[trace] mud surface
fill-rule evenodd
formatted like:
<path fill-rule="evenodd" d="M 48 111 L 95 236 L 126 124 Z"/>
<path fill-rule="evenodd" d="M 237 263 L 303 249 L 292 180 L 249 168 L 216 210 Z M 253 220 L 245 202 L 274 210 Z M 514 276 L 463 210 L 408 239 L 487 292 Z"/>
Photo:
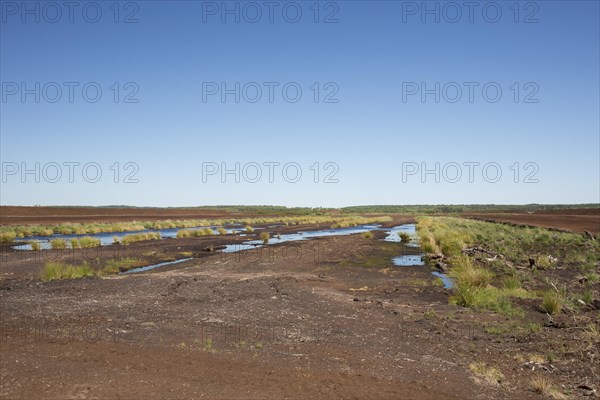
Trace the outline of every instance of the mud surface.
<path fill-rule="evenodd" d="M 562 210 L 549 211 L 530 213 L 465 213 L 464 216 L 484 220 L 488 220 L 502 222 L 509 222 L 517 224 L 559 229 L 567 231 L 582 233 L 586 230 L 596 235 L 600 234 L 600 209 Z"/>
<path fill-rule="evenodd" d="M 599 350 L 580 348 L 570 338 L 569 320 L 560 328 L 544 326 L 539 332 L 522 332 L 515 328 L 492 334 L 490 328 L 507 326 L 506 318 L 489 312 L 478 312 L 448 304 L 451 291 L 434 284 L 431 266 L 393 266 L 392 257 L 419 253 L 420 249 L 382 241 L 386 234 L 379 230 L 371 240 L 357 235 L 281 244 L 254 251 L 225 254 L 206 252 L 207 246 L 235 243 L 249 238 L 224 237 L 173 239 L 137 243 L 130 246 L 107 246 L 99 256 L 71 255 L 100 263 L 116 255 L 108 251 L 126 250 L 149 262 L 169 257 L 176 259 L 193 254 L 193 260 L 147 272 L 109 277 L 43 282 L 38 278 L 45 259 L 25 260 L 21 252 L 3 251 L 0 269 L 0 320 L 1 326 L 0 399 L 62 398 L 134 399 L 197 398 L 294 399 L 315 398 L 510 399 L 544 398 L 530 389 L 530 379 L 540 371 L 550 374 L 554 384 L 573 398 L 590 398 L 579 385 L 597 386 L 599 369 L 593 361 Z M 500 382 L 487 382 L 474 375 L 468 366 L 476 361 L 502 371 Z M 536 365 L 522 361 L 528 354 L 543 353 L 575 345 L 551 363 Z M 547 316 L 537 311 L 534 304 L 525 304 L 528 321 L 544 324 Z M 68 257 L 67 253 L 51 250 L 31 253 Z M 598 310 L 591 310 L 582 317 L 593 319 Z M 399 218 L 390 225 L 411 221 Z"/>

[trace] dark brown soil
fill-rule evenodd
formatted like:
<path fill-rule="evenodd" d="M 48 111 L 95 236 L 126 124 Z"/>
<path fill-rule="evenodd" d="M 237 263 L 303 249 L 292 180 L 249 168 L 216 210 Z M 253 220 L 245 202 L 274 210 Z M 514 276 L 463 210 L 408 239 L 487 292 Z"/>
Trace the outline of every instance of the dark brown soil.
<path fill-rule="evenodd" d="M 0 206 L 0 222 L 4 225 L 27 224 L 57 224 L 69 222 L 120 222 L 140 220 L 196 219 L 221 218 L 232 218 L 239 217 L 239 214 L 229 212 L 221 210 L 210 210 L 199 208 L 140 208 L 98 207 L 52 207 L 48 206 L 36 207 L 10 206 Z M 252 215 L 243 215 L 248 218 Z"/>
<path fill-rule="evenodd" d="M 465 213 L 464 216 L 484 220 L 488 220 L 502 222 L 509 222 L 518 224 L 560 229 L 568 231 L 582 233 L 587 230 L 595 235 L 600 234 L 600 209 L 594 209 L 559 210 L 530 213 Z"/>
<path fill-rule="evenodd" d="M 383 242 L 384 232 L 377 232 L 373 240 L 357 235 L 274 245 L 262 250 L 225 255 L 203 252 L 207 246 L 240 241 L 235 237 L 193 238 L 143 242 L 125 246 L 107 246 L 99 256 L 98 264 L 116 256 L 117 247 L 149 260 L 185 257 L 180 253 L 193 252 L 195 260 L 139 274 L 47 282 L 38 279 L 44 260 L 25 260 L 19 252 L 4 252 L 0 269 L 0 399 L 52 398 L 141 399 L 217 398 L 272 399 L 338 398 L 399 399 L 544 399 L 530 388 L 530 379 L 540 372 L 571 398 L 590 398 L 580 384 L 598 388 L 598 351 L 574 340 L 578 325 L 571 314 L 560 315 L 558 327 L 543 326 L 539 332 L 524 332 L 511 326 L 507 317 L 453 306 L 447 301 L 452 292 L 434 285 L 430 266 L 394 267 L 391 257 L 420 251 L 397 243 Z M 504 374 L 500 382 L 490 383 L 472 374 L 469 365 L 479 362 Z M 525 301 L 526 321 L 544 324 L 547 320 L 534 303 Z M 523 360 L 532 354 L 547 355 L 552 349 L 555 360 L 535 365 Z M 576 316 L 593 322 L 598 310 L 589 310 Z M 38 252 L 59 257 L 68 256 L 55 250 Z M 78 254 L 73 261 L 96 258 Z"/>

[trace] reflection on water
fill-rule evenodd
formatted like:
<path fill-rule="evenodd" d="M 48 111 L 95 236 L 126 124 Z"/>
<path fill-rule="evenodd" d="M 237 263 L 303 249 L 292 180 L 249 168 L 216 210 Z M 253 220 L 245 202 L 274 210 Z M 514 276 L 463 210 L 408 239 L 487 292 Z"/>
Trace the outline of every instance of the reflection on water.
<path fill-rule="evenodd" d="M 413 266 L 424 265 L 424 262 L 422 258 L 422 255 L 401 255 L 403 256 L 398 256 L 393 258 L 392 260 L 395 266 Z"/>
<path fill-rule="evenodd" d="M 338 228 L 325 230 L 307 231 L 289 234 L 278 235 L 269 239 L 268 243 L 270 245 L 296 241 L 307 240 L 319 237 L 342 236 L 356 234 L 380 229 L 380 225 L 362 225 L 362 226 L 343 228 Z M 259 240 L 252 240 L 237 244 L 227 245 L 223 252 L 228 253 L 251 249 L 264 246 L 263 241 Z"/>
<path fill-rule="evenodd" d="M 454 286 L 451 278 L 450 278 L 445 274 L 440 272 L 434 271 L 432 273 L 433 275 L 438 277 L 442 280 L 443 284 L 443 287 L 447 289 L 453 288 L 453 286 Z"/>
<path fill-rule="evenodd" d="M 160 233 L 162 239 L 169 238 L 177 238 L 177 232 L 183 228 L 169 228 L 171 229 L 153 230 L 143 230 L 123 232 L 107 232 L 95 234 L 67 235 L 56 234 L 49 237 L 33 236 L 26 239 L 16 239 L 15 242 L 23 242 L 24 244 L 13 246 L 14 250 L 32 250 L 31 244 L 25 244 L 28 242 L 38 242 L 41 249 L 51 249 L 50 240 L 57 239 L 64 239 L 69 244 L 70 239 L 79 239 L 83 237 L 92 237 L 100 240 L 101 246 L 112 245 L 116 237 L 120 242 L 124 236 L 141 233 Z M 219 235 L 218 228 L 222 228 L 222 226 L 207 226 L 203 227 L 184 228 L 191 231 L 207 228 L 211 229 L 214 235 Z M 233 234 L 244 231 L 244 229 L 233 227 L 224 227 L 228 234 Z"/>
<path fill-rule="evenodd" d="M 416 224 L 404 224 L 399 226 L 394 227 L 388 232 L 388 236 L 383 241 L 392 242 L 401 242 L 400 233 L 405 233 L 409 235 L 414 239 L 407 243 L 406 242 L 402 243 L 411 247 L 418 247 L 418 243 L 413 240 L 416 238 Z"/>
<path fill-rule="evenodd" d="M 269 239 L 269 244 L 276 244 L 295 241 L 306 240 L 313 238 L 320 237 L 339 236 L 356 234 L 370 231 L 380 229 L 380 225 L 363 225 L 358 227 L 340 228 L 324 230 L 298 232 L 298 233 L 278 235 L 276 237 Z M 261 240 L 252 240 L 241 243 L 226 245 L 222 252 L 227 253 L 231 253 L 263 247 L 264 245 Z M 193 259 L 187 258 L 180 260 L 155 264 L 137 268 L 124 272 L 124 274 L 141 272 L 168 265 L 175 264 Z"/>

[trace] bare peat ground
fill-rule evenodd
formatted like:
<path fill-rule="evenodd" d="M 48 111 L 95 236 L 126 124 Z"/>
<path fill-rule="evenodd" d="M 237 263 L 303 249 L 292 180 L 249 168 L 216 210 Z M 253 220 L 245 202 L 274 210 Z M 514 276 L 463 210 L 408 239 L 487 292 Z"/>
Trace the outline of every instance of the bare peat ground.
<path fill-rule="evenodd" d="M 92 222 L 102 223 L 117 222 L 155 220 L 168 220 L 197 219 L 246 218 L 276 216 L 282 215 L 283 211 L 267 210 L 258 210 L 254 213 L 246 211 L 242 212 L 227 208 L 191 208 L 179 207 L 169 208 L 147 207 L 93 207 L 75 206 L 71 207 L 63 206 L 0 206 L 0 223 L 4 225 L 33 224 L 87 223 Z M 338 214 L 339 210 L 326 210 L 330 214 Z"/>
<path fill-rule="evenodd" d="M 588 209 L 576 209 L 558 210 L 542 211 L 531 213 L 464 213 L 463 216 L 486 220 L 502 222 L 509 222 L 517 224 L 560 229 L 568 231 L 581 233 L 587 230 L 595 235 L 600 234 L 600 208 L 590 208 Z"/>
<path fill-rule="evenodd" d="M 4 252 L 0 269 L 0 351 L 0 399 L 60 398 L 135 399 L 192 398 L 301 399 L 307 398 L 512 399 L 545 398 L 530 389 L 530 379 L 540 372 L 571 398 L 590 398 L 580 384 L 598 388 L 597 349 L 586 349 L 573 342 L 568 317 L 563 318 L 563 328 L 543 327 L 537 333 L 514 328 L 506 330 L 509 320 L 494 313 L 474 311 L 448 304 L 449 291 L 433 284 L 430 266 L 394 267 L 390 258 L 402 254 L 417 253 L 419 249 L 381 241 L 385 233 L 377 232 L 373 240 L 357 235 L 291 243 L 227 255 L 203 252 L 207 245 L 239 241 L 240 237 L 193 238 L 143 242 L 123 247 L 141 257 L 182 257 L 188 251 L 198 258 L 169 267 L 132 275 L 47 282 L 38 280 L 44 260 L 25 261 L 15 252 Z M 502 372 L 500 382 L 475 376 L 468 366 L 477 361 Z M 544 324 L 546 317 L 531 304 L 523 304 L 528 314 L 524 320 Z M 547 354 L 550 349 L 557 354 L 552 363 L 527 361 L 530 354 Z M 116 255 L 103 248 L 99 262 Z"/>
<path fill-rule="evenodd" d="M 0 221 L 2 225 L 29 224 L 58 224 L 68 222 L 76 223 L 91 222 L 119 222 L 141 220 L 193 219 L 224 218 L 232 218 L 239 217 L 238 214 L 220 210 L 196 208 L 150 208 L 108 207 L 53 207 L 49 206 L 37 207 L 9 206 L 0 206 Z M 243 217 L 252 217 L 250 214 Z"/>

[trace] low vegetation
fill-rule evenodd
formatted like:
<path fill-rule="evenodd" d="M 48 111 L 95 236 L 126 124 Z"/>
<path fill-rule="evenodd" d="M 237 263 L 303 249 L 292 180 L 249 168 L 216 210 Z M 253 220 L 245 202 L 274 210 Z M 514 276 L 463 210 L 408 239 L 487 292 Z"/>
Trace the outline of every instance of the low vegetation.
<path fill-rule="evenodd" d="M 547 398 L 560 399 L 567 398 L 553 387 L 551 380 L 542 374 L 538 372 L 531 380 L 531 387 L 533 391 L 542 395 Z"/>
<path fill-rule="evenodd" d="M 405 232 L 400 232 L 399 235 L 401 242 L 407 243 L 411 241 L 412 239 L 411 235 Z"/>
<path fill-rule="evenodd" d="M 191 230 L 184 229 L 182 230 L 178 230 L 176 236 L 178 238 L 188 238 L 193 236 L 193 231 Z"/>
<path fill-rule="evenodd" d="M 0 242 L 12 242 L 16 237 L 49 236 L 56 234 L 70 235 L 74 234 L 79 235 L 115 232 L 126 232 L 148 230 L 175 229 L 175 228 L 188 229 L 197 227 L 216 226 L 223 226 L 235 224 L 240 224 L 244 226 L 250 226 L 260 224 L 279 224 L 290 225 L 313 224 L 332 224 L 337 227 L 346 227 L 372 223 L 392 221 L 389 216 L 383 216 L 367 217 L 351 215 L 334 215 L 323 211 L 307 212 L 303 216 L 302 212 L 296 213 L 302 215 L 288 215 L 265 217 L 222 219 L 194 219 L 174 220 L 140 221 L 109 223 L 67 223 L 56 225 L 6 225 L 0 227 Z"/>
<path fill-rule="evenodd" d="M 50 262 L 46 263 L 42 270 L 41 277 L 42 281 L 48 281 L 68 279 L 73 279 L 96 276 L 101 277 L 112 275 L 142 266 L 147 263 L 144 260 L 132 257 L 125 257 L 121 258 L 108 260 L 101 268 L 93 268 L 86 262 L 80 265 L 73 265 L 68 263 L 58 262 Z"/>
<path fill-rule="evenodd" d="M 8 231 L 0 232 L 0 243 L 6 243 L 14 241 L 14 240 L 17 236 L 17 234 L 15 231 L 11 230 L 12 231 Z"/>
<path fill-rule="evenodd" d="M 125 257 L 127 258 L 113 259 L 109 260 L 102 269 L 100 269 L 95 275 L 102 276 L 113 275 L 122 272 L 144 265 L 143 261 L 137 258 L 129 257 Z"/>
<path fill-rule="evenodd" d="M 211 228 L 205 227 L 204 228 L 196 229 L 183 229 L 178 231 L 177 233 L 177 237 L 180 238 L 198 237 L 214 235 L 215 233 Z"/>
<path fill-rule="evenodd" d="M 80 238 L 78 242 L 79 243 L 79 247 L 84 248 L 89 248 L 98 247 L 102 244 L 101 243 L 100 239 L 94 238 L 89 236 L 85 236 L 85 237 Z"/>
<path fill-rule="evenodd" d="M 138 242 L 150 240 L 158 240 L 162 238 L 159 232 L 144 232 L 146 233 L 141 233 L 126 235 L 122 238 L 121 243 L 124 245 L 126 245 Z"/>
<path fill-rule="evenodd" d="M 67 245 L 67 242 L 63 239 L 57 238 L 59 239 L 56 239 L 50 240 L 51 248 L 54 249 L 66 249 Z"/>
<path fill-rule="evenodd" d="M 44 266 L 41 277 L 43 281 L 49 281 L 65 279 L 73 279 L 86 277 L 95 275 L 89 265 L 84 263 L 83 265 L 76 266 L 59 262 L 50 262 Z"/>
<path fill-rule="evenodd" d="M 548 290 L 543 296 L 541 310 L 551 315 L 555 315 L 559 314 L 562 308 L 563 303 L 563 299 L 561 294 L 554 290 Z"/>
<path fill-rule="evenodd" d="M 497 368 L 489 366 L 484 363 L 479 362 L 469 364 L 469 368 L 475 377 L 477 381 L 486 383 L 490 385 L 497 385 L 501 383 L 504 378 L 504 376 Z"/>
<path fill-rule="evenodd" d="M 268 244 L 268 243 L 270 239 L 270 234 L 267 232 L 261 232 L 259 235 L 259 239 L 263 241 L 263 244 Z"/>
<path fill-rule="evenodd" d="M 429 253 L 440 254 L 450 265 L 449 276 L 454 280 L 455 290 L 451 300 L 461 306 L 494 311 L 507 316 L 523 315 L 523 311 L 515 305 L 515 299 L 537 299 L 540 311 L 557 316 L 565 306 L 566 290 L 559 290 L 553 282 L 546 278 L 542 271 L 552 274 L 555 269 L 588 270 L 590 265 L 597 267 L 600 261 L 600 243 L 576 234 L 552 231 L 542 228 L 517 227 L 501 224 L 450 217 L 422 217 L 418 219 L 417 231 L 423 250 Z M 580 289 L 579 293 L 574 294 L 574 302 L 585 297 L 589 301 L 592 296 Z M 527 288 L 523 287 L 523 282 L 527 282 Z"/>

